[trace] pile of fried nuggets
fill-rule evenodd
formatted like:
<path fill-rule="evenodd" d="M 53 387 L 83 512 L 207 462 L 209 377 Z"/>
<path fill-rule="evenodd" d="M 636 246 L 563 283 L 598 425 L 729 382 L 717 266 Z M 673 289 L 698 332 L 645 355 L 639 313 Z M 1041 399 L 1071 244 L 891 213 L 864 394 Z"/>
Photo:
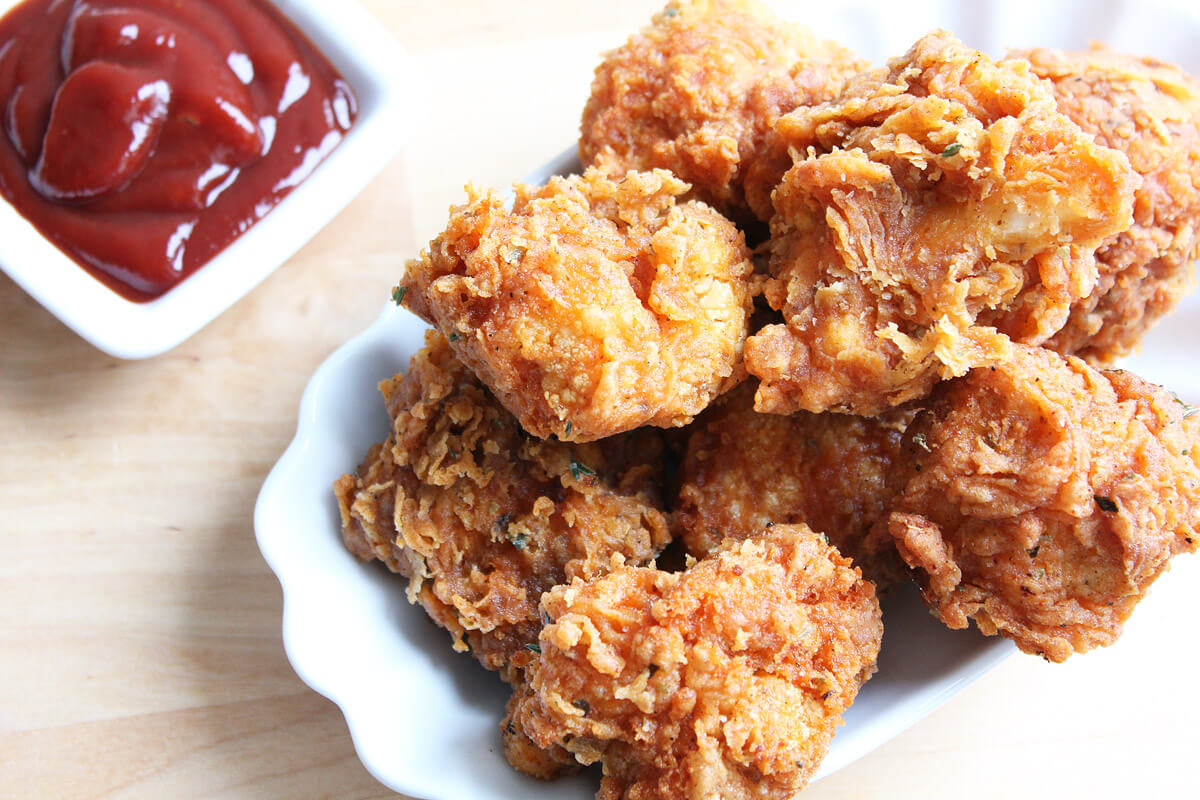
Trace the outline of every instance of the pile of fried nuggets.
<path fill-rule="evenodd" d="M 1135 605 L 1176 554 L 1197 549 L 1200 510 L 1200 417 L 1165 390 L 1105 365 L 1135 348 L 1141 335 L 1191 288 L 1200 223 L 1200 84 L 1170 65 L 1108 52 L 1025 51 L 997 61 L 937 31 L 879 70 L 746 0 L 677 0 L 599 66 L 581 126 L 584 173 L 516 189 L 514 201 L 472 189 L 425 254 L 411 263 L 392 297 L 435 327 L 405 373 L 381 384 L 394 429 L 336 489 L 348 548 L 407 577 L 409 597 L 514 690 L 502 728 L 506 756 L 519 769 L 547 780 L 580 764 L 603 763 L 600 798 L 786 798 L 803 787 L 819 765 L 842 714 L 874 671 L 883 628 L 877 594 L 912 576 L 932 611 L 952 629 L 975 624 L 1053 662 L 1114 641 Z"/>

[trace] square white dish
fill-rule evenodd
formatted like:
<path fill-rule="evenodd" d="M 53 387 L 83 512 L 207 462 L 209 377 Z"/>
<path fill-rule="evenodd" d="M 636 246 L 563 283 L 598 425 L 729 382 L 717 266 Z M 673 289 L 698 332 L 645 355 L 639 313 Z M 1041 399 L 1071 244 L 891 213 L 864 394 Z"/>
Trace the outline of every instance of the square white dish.
<path fill-rule="evenodd" d="M 398 152 L 402 142 L 406 57 L 392 38 L 356 0 L 329 3 L 324 0 L 272 0 L 332 62 L 354 89 L 360 106 L 357 120 L 343 141 L 314 172 L 265 217 L 204 266 L 159 298 L 143 303 L 130 302 L 101 283 L 42 236 L 22 215 L 0 197 L 0 267 L 25 291 L 84 339 L 110 355 L 128 359 L 149 357 L 173 348 L 210 322 L 284 263 L 339 213 Z M 0 0 L 0 15 L 17 5 L 16 0 Z"/>
<path fill-rule="evenodd" d="M 425 324 L 390 304 L 368 329 L 342 347 L 316 371 L 302 398 L 298 434 L 263 486 L 254 516 L 259 546 L 281 583 L 285 600 L 283 636 L 288 655 L 301 679 L 341 707 L 363 764 L 387 787 L 426 800 L 529 798 L 536 800 L 583 800 L 593 795 L 598 781 L 592 773 L 546 785 L 518 774 L 503 760 L 498 727 L 508 689 L 469 657 L 452 653 L 447 635 L 404 599 L 404 581 L 378 564 L 360 564 L 342 546 L 331 484 L 342 472 L 353 471 L 371 443 L 383 438 L 389 425 L 375 384 L 403 368 L 421 344 Z M 968 3 L 936 2 L 804 5 L 804 18 L 819 34 L 844 41 L 875 61 L 900 53 L 928 28 L 944 27 L 962 35 L 968 43 L 1000 56 L 1008 46 L 1085 47 L 1090 39 L 1103 39 L 1117 48 L 1157 56 L 1200 74 L 1200 55 L 1188 44 L 1200 36 L 1200 19 L 1180 5 L 1166 2 L 1152 6 L 1132 0 Z M 879 673 L 868 683 L 848 713 L 817 779 L 848 765 L 912 725 L 1015 651 L 1007 642 L 968 631 L 951 631 L 932 619 L 912 588 L 884 601 L 885 637 Z M 1200 328 L 1200 297 L 1192 297 L 1147 338 L 1145 353 L 1127 364 L 1141 375 L 1169 386 L 1190 402 L 1200 401 L 1200 372 L 1188 344 Z M 578 166 L 571 150 L 524 178 L 531 183 Z M 800 19 L 799 4 L 780 4 L 782 12 Z"/>

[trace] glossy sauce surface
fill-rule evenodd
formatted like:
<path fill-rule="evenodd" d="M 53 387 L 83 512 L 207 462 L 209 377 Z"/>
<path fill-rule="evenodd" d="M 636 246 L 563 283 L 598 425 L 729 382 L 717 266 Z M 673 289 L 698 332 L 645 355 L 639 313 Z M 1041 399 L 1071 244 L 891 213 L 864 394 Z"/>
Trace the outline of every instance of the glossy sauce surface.
<path fill-rule="evenodd" d="M 358 105 L 349 84 L 299 30 L 266 0 L 25 0 L 0 21 L 0 194 L 57 246 L 103 282 L 130 300 L 145 301 L 161 295 L 215 256 L 270 211 L 340 143 L 354 122 Z"/>

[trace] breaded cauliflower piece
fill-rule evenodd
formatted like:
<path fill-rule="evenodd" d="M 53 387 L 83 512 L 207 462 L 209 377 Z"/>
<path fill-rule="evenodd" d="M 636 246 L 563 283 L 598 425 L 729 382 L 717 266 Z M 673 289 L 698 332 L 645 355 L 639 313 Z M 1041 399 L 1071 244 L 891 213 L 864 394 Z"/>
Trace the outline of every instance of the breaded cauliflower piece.
<path fill-rule="evenodd" d="M 1176 67 L 1158 61 L 1119 54 L 1099 47 L 1086 52 L 1068 53 L 1040 49 L 1020 54 L 1031 61 L 1036 74 L 1052 81 L 1059 109 L 1100 143 L 1124 152 L 1143 181 L 1135 196 L 1133 226 L 1103 246 L 1098 252 L 1099 280 L 1094 290 L 1074 306 L 1066 326 L 1046 343 L 1063 354 L 1074 353 L 1101 366 L 1135 350 L 1143 334 L 1196 285 L 1193 261 L 1200 252 L 1200 82 Z"/>
<path fill-rule="evenodd" d="M 452 352 L 442 335 L 430 332 L 424 349 L 414 356 L 407 372 L 380 384 L 394 428 L 386 441 L 373 447 L 356 474 L 343 476 L 335 484 L 345 543 L 359 558 L 380 560 L 409 579 L 408 599 L 421 603 L 432 619 L 451 633 L 456 651 L 470 650 L 482 664 L 512 682 L 533 655 L 526 646 L 536 642 L 542 623 L 537 606 L 543 591 L 574 578 L 587 579 L 607 571 L 615 553 L 637 564 L 649 563 L 670 540 L 666 520 L 660 509 L 663 444 L 657 431 L 640 431 L 594 444 L 575 445 L 529 437 Z"/>
<path fill-rule="evenodd" d="M 823 758 L 842 714 L 874 671 L 882 634 L 881 612 L 872 585 L 825 541 L 804 526 L 775 526 L 754 539 L 727 542 L 711 555 L 679 574 L 622 565 L 602 578 L 556 587 L 542 599 L 551 620 L 540 636 L 541 654 L 527 672 L 530 692 L 516 701 L 514 725 L 540 747 L 562 746 L 583 763 L 603 762 L 604 776 L 598 796 L 601 800 L 787 799 L 804 786 Z"/>
<path fill-rule="evenodd" d="M 964 628 L 972 618 L 983 633 L 1008 636 L 1023 650 L 1060 663 L 1072 654 L 1115 642 L 1134 607 L 1175 554 L 1195 550 L 1200 539 L 1200 421 L 1169 393 L 1124 371 L 1099 372 L 1078 358 L 1064 358 L 1048 350 L 1016 345 L 1012 361 L 940 385 L 905 435 L 903 489 L 886 524 L 906 562 L 917 572 L 926 601 L 950 628 Z"/>
<path fill-rule="evenodd" d="M 514 723 L 514 716 L 520 706 L 531 694 L 527 682 L 521 680 L 514 683 L 512 695 L 506 705 L 506 714 L 500 725 L 503 753 L 509 764 L 521 772 L 544 781 L 550 781 L 579 770 L 581 765 L 577 762 L 572 754 L 557 744 L 544 748 L 538 746 Z"/>
<path fill-rule="evenodd" d="M 744 378 L 741 360 L 752 303 L 748 278 L 752 268 L 742 235 L 733 224 L 702 203 L 676 201 L 689 187 L 666 171 L 631 172 L 617 179 L 590 168 L 582 176 L 556 177 L 543 187 L 519 185 L 510 211 L 499 194 L 471 192 L 467 203 L 452 210 L 448 225 L 421 258 L 410 262 L 399 288 L 405 306 L 441 330 L 457 353 L 531 434 L 569 441 L 591 441 L 646 425 L 666 427 L 685 425 L 715 397 Z"/>
<path fill-rule="evenodd" d="M 776 413 L 838 411 L 869 415 L 927 394 L 936 382 L 1009 357 L 1011 341 L 1042 343 L 1066 323 L 1072 304 L 1091 293 L 1097 281 L 1096 247 L 1131 224 L 1133 191 L 1139 181 L 1123 154 L 1099 145 L 1057 109 L 1051 89 L 1021 60 L 995 61 L 941 31 L 924 37 L 886 68 L 855 77 L 836 100 L 781 117 L 776 131 L 800 158 L 776 190 L 767 299 L 787 323 L 766 326 L 746 346 L 747 369 L 761 379 L 757 409 Z"/>
<path fill-rule="evenodd" d="M 905 426 L 914 413 L 894 411 L 882 419 L 802 412 L 789 416 L 756 413 L 753 409 L 755 388 L 748 382 L 722 397 L 694 424 L 680 471 L 677 518 L 682 539 L 691 555 L 702 558 L 727 539 L 747 539 L 771 524 L 803 523 L 827 537 L 840 553 L 854 561 L 880 593 L 908 577 L 887 532 L 872 532 L 873 525 L 887 514 L 893 490 L 890 478 Z"/>
<path fill-rule="evenodd" d="M 581 124 L 580 157 L 585 164 L 599 163 L 616 170 L 665 168 L 692 184 L 697 197 L 742 223 L 756 215 L 764 222 L 773 214 L 769 195 L 792 161 L 771 128 L 778 117 L 792 109 L 832 98 L 850 75 L 868 66 L 839 44 L 815 38 L 807 29 L 778 19 L 766 6 L 754 0 L 674 0 L 653 18 L 651 25 L 608 54 L 597 69 Z"/>

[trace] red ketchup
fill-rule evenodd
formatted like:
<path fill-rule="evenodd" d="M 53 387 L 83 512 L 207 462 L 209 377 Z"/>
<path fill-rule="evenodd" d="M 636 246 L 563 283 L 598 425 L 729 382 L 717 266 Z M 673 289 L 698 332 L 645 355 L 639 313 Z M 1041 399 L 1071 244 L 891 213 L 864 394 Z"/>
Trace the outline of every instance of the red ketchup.
<path fill-rule="evenodd" d="M 25 0 L 0 21 L 0 194 L 47 238 L 105 284 L 130 300 L 147 301 L 164 293 L 206 263 L 267 214 L 341 142 L 357 116 L 357 101 L 348 83 L 300 31 L 267 0 Z"/>

